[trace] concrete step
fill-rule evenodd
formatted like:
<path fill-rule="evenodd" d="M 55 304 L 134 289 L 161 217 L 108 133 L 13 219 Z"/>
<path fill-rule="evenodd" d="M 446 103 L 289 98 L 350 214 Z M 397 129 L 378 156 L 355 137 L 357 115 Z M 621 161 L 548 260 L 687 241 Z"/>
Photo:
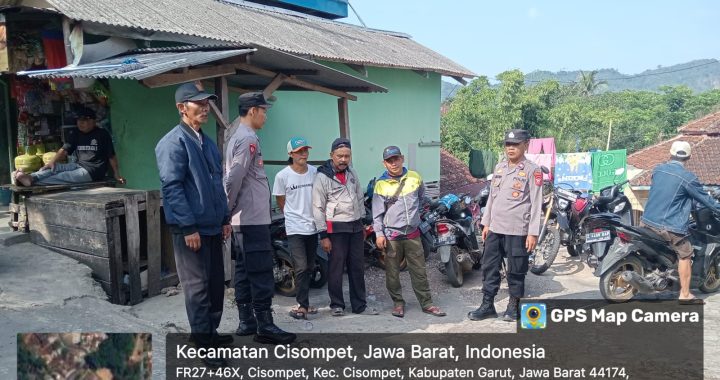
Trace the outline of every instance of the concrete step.
<path fill-rule="evenodd" d="M 7 232 L 0 232 L 0 246 L 8 247 L 12 245 L 28 242 L 30 242 L 30 235 L 27 233 L 17 232 L 13 232 L 9 231 Z"/>

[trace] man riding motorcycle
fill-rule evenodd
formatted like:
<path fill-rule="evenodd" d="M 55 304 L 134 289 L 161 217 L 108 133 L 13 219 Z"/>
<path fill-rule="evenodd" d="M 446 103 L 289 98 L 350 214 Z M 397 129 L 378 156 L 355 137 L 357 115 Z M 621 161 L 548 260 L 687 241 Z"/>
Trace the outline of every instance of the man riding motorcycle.
<path fill-rule="evenodd" d="M 675 141 L 670 148 L 671 158 L 669 162 L 659 165 L 653 170 L 652 179 L 652 184 L 642 220 L 642 224 L 662 236 L 678 255 L 678 269 L 680 280 L 680 288 L 679 303 L 687 305 L 698 304 L 704 304 L 703 300 L 695 297 L 690 291 L 692 246 L 688 238 L 688 232 L 689 218 L 693 200 L 720 212 L 720 204 L 707 193 L 703 189 L 696 175 L 685 168 L 685 163 L 689 160 L 691 152 L 691 145 L 684 141 Z"/>

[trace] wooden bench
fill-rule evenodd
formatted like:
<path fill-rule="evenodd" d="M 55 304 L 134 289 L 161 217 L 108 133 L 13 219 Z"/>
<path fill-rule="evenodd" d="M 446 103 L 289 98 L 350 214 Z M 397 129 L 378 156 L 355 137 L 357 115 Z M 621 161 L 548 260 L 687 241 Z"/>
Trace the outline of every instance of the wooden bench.
<path fill-rule="evenodd" d="M 147 296 L 159 295 L 161 288 L 178 284 L 170 231 L 163 221 L 160 192 L 105 187 L 97 188 L 40 195 L 36 195 L 25 200 L 32 242 L 75 259 L 91 268 L 94 277 L 110 296 L 111 302 L 118 304 L 137 304 L 143 300 L 143 283 L 147 284 Z M 147 273 L 146 281 L 141 280 L 141 272 Z"/>
<path fill-rule="evenodd" d="M 116 180 L 112 179 L 74 184 L 57 185 L 21 186 L 10 184 L 0 185 L 0 189 L 7 189 L 12 192 L 12 196 L 9 208 L 11 215 L 9 226 L 15 231 L 28 232 L 29 230 L 27 214 L 24 200 L 33 195 L 65 191 L 85 189 L 99 187 L 114 187 L 116 184 Z"/>

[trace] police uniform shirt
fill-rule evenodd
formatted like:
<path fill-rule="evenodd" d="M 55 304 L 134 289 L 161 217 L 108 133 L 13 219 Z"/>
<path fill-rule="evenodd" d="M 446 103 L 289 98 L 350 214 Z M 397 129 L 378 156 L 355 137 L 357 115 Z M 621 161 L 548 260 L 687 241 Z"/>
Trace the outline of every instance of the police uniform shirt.
<path fill-rule="evenodd" d="M 490 196 L 481 223 L 495 233 L 499 234 L 520 236 L 533 235 L 539 235 L 542 216 L 542 191 L 543 177 L 541 169 L 531 161 L 524 159 L 512 168 L 507 160 L 498 164 L 495 168 L 491 184 Z"/>
<path fill-rule="evenodd" d="M 225 187 L 228 199 L 228 206 L 231 211 L 231 225 L 235 226 L 258 225 L 269 225 L 271 221 L 270 204 L 271 197 L 268 179 L 265 170 L 259 140 L 254 130 L 248 126 L 240 124 L 228 141 L 225 163 Z"/>

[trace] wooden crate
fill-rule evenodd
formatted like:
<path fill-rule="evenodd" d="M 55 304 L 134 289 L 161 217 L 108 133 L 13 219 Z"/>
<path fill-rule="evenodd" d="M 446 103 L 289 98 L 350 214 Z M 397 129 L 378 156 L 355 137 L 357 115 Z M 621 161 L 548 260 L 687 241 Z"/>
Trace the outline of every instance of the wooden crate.
<path fill-rule="evenodd" d="M 95 279 L 99 282 L 110 296 L 111 302 L 119 304 L 142 302 L 143 292 L 140 275 L 144 268 L 147 272 L 147 296 L 157 295 L 163 287 L 177 284 L 178 280 L 176 272 L 170 232 L 162 219 L 160 191 L 143 191 L 105 187 L 99 188 L 33 196 L 25 200 L 30 228 L 31 242 L 43 246 L 75 259 L 91 268 Z M 126 276 L 130 279 L 127 285 L 124 280 Z"/>

